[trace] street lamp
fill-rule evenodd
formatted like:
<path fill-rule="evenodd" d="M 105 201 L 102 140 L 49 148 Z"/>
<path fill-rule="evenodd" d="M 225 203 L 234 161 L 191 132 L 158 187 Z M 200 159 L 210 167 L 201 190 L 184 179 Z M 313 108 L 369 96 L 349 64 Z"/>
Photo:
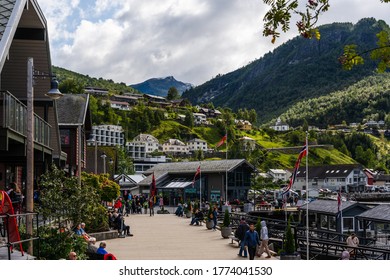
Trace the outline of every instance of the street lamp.
<path fill-rule="evenodd" d="M 90 139 L 87 141 L 90 143 L 94 143 L 95 150 L 94 157 L 94 173 L 97 174 L 97 140 L 94 138 Z"/>
<path fill-rule="evenodd" d="M 100 156 L 103 160 L 103 171 L 104 175 L 106 172 L 106 162 L 105 161 L 107 156 L 104 151 L 103 154 Z"/>
<path fill-rule="evenodd" d="M 34 92 L 33 81 L 34 77 L 47 77 L 54 78 L 50 74 L 42 73 L 34 73 L 33 58 L 29 57 L 27 61 L 27 139 L 26 156 L 27 160 L 26 165 L 27 170 L 26 179 L 26 209 L 27 213 L 32 213 L 34 209 L 33 194 L 34 190 Z M 51 88 L 46 95 L 47 96 L 54 100 L 60 98 L 62 95 L 58 88 L 58 82 L 53 79 L 51 83 Z M 29 236 L 32 236 L 33 234 L 32 216 L 28 215 L 26 223 L 26 231 Z M 33 244 L 30 240 L 29 245 L 28 253 L 32 255 L 33 253 Z"/>

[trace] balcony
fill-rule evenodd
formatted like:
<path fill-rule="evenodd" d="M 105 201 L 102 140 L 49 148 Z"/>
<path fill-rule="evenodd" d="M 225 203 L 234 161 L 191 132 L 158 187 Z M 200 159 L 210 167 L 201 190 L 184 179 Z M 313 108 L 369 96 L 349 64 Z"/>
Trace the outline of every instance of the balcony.
<path fill-rule="evenodd" d="M 0 128 L 11 130 L 14 133 L 23 137 L 27 137 L 27 106 L 25 105 L 14 96 L 7 91 L 0 91 Z M 35 143 L 48 147 L 50 147 L 50 135 L 51 125 L 46 122 L 36 114 L 34 114 L 34 139 Z"/>

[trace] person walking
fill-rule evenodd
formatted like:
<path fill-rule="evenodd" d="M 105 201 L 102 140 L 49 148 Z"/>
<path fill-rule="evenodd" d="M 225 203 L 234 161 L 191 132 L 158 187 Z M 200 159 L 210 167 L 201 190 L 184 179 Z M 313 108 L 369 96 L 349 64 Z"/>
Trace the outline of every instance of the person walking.
<path fill-rule="evenodd" d="M 255 226 L 252 222 L 249 227 L 249 230 L 245 233 L 244 240 L 244 245 L 245 249 L 247 249 L 249 254 L 249 258 L 250 260 L 254 260 L 255 255 L 256 251 L 256 246 L 260 244 L 259 237 L 258 233 L 255 230 Z"/>
<path fill-rule="evenodd" d="M 267 252 L 267 257 L 265 258 L 271 258 L 271 254 L 268 246 L 269 238 L 268 233 L 268 229 L 265 221 L 261 221 L 261 233 L 260 231 L 261 242 L 259 252 L 259 256 L 261 256 L 265 250 L 266 254 Z"/>
<path fill-rule="evenodd" d="M 239 251 L 238 256 L 242 257 L 247 258 L 247 250 L 244 245 L 245 245 L 243 241 L 246 233 L 249 229 L 249 227 L 246 221 L 245 217 L 241 217 L 240 224 L 235 232 L 235 237 L 239 239 L 239 244 L 240 248 Z"/>
<path fill-rule="evenodd" d="M 355 233 L 351 233 L 351 234 L 346 240 L 346 242 L 347 246 L 351 247 L 355 247 L 353 248 L 348 248 L 348 251 L 351 257 L 353 257 L 356 253 L 356 249 L 354 248 L 358 247 L 359 243 L 359 240 Z"/>
<path fill-rule="evenodd" d="M 212 211 L 213 219 L 213 231 L 216 231 L 217 222 L 218 210 L 217 205 L 214 205 L 213 212 Z"/>

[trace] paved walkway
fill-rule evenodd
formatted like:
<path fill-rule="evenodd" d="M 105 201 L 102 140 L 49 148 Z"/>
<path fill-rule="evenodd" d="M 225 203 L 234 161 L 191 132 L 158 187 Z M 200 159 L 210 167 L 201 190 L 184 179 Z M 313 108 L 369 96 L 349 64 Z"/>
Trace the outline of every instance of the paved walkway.
<path fill-rule="evenodd" d="M 107 246 L 107 251 L 114 254 L 119 260 L 249 260 L 237 256 L 238 250 L 237 242 L 231 245 L 231 240 L 222 238 L 220 231 L 207 230 L 205 225 L 201 226 L 189 226 L 190 219 L 177 217 L 173 214 L 156 214 L 152 217 L 144 214 L 137 214 L 126 217 L 125 223 L 131 227 L 131 231 L 134 235 L 133 237 L 119 238 L 110 240 L 106 240 Z M 275 260 L 277 258 L 266 259 L 263 257 L 255 259 Z"/>

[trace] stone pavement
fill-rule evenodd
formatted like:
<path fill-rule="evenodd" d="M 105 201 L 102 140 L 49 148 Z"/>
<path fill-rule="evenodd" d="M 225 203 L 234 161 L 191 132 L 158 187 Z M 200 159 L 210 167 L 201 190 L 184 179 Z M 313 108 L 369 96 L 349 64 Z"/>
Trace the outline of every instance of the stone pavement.
<path fill-rule="evenodd" d="M 130 226 L 133 237 L 121 238 L 106 240 L 107 246 L 107 251 L 114 254 L 119 260 L 249 260 L 237 256 L 239 249 L 236 242 L 231 245 L 231 240 L 222 238 L 220 231 L 207 230 L 205 225 L 201 226 L 189 226 L 190 219 L 177 217 L 175 214 L 156 214 L 152 217 L 144 214 L 137 214 L 126 217 L 125 223 Z M 276 260 L 276 258 L 266 259 L 263 257 L 255 259 Z"/>

